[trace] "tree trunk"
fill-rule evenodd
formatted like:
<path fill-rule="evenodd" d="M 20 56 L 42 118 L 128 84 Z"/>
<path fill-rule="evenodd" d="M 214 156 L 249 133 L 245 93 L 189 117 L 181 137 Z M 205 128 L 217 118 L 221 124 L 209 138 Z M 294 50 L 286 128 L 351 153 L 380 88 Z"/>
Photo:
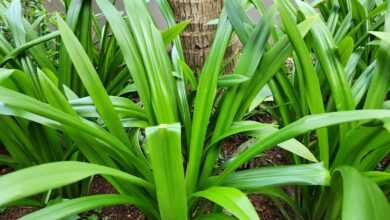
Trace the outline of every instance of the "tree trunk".
<path fill-rule="evenodd" d="M 187 62 L 194 70 L 201 70 L 203 66 L 209 50 L 212 45 L 213 39 L 217 26 L 218 25 L 208 25 L 207 23 L 211 20 L 219 17 L 223 6 L 223 0 L 170 0 L 172 8 L 178 22 L 188 19 L 191 19 L 191 23 L 181 35 L 184 50 L 184 54 Z M 225 57 L 225 61 L 227 64 L 225 71 L 230 72 L 234 66 L 234 58 L 240 47 L 239 40 L 234 39 L 227 51 Z"/>

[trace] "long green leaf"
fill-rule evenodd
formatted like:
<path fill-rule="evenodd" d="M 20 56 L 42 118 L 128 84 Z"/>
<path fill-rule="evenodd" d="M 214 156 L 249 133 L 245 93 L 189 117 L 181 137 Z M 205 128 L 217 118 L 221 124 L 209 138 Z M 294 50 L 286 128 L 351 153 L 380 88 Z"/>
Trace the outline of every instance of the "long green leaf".
<path fill-rule="evenodd" d="M 122 52 L 124 59 L 129 70 L 133 78 L 136 85 L 137 91 L 140 97 L 143 102 L 145 111 L 146 112 L 151 123 L 153 123 L 154 119 L 151 103 L 151 98 L 149 86 L 142 61 L 138 54 L 138 50 L 135 46 L 134 39 L 128 26 L 122 18 L 122 16 L 120 12 L 116 10 L 114 6 L 108 1 L 104 0 L 95 1 L 99 7 L 102 11 L 108 21 L 119 46 Z"/>
<path fill-rule="evenodd" d="M 0 62 L 0 66 L 3 66 L 8 60 L 13 59 L 14 59 L 19 55 L 32 47 L 50 40 L 58 36 L 59 34 L 59 32 L 53 32 L 35 39 L 26 43 L 15 49 L 11 52 Z"/>
<path fill-rule="evenodd" d="M 154 186 L 142 179 L 118 170 L 94 164 L 90 164 L 81 162 L 72 162 L 56 162 L 32 167 L 17 171 L 0 177 L 0 194 L 2 195 L 0 199 L 0 206 L 10 202 L 52 189 L 70 184 L 91 176 L 99 174 L 117 177 L 126 181 L 130 184 L 132 184 L 144 187 L 148 189 L 153 189 Z"/>
<path fill-rule="evenodd" d="M 313 41 L 313 47 L 317 55 L 322 68 L 328 79 L 336 105 L 338 110 L 350 110 L 354 108 L 354 103 L 352 97 L 351 89 L 348 84 L 345 71 L 339 59 L 337 59 L 336 52 L 337 47 L 333 39 L 329 30 L 326 26 L 322 21 L 323 20 L 318 20 L 315 25 L 312 26 L 311 34 Z M 316 14 L 316 10 L 308 4 L 300 1 L 297 1 L 299 8 L 305 16 L 312 16 Z"/>
<path fill-rule="evenodd" d="M 248 110 L 252 102 L 260 91 L 277 72 L 278 70 L 282 68 L 285 63 L 285 61 L 291 53 L 293 48 L 288 39 L 287 36 L 284 36 L 270 49 L 265 53 L 263 58 L 260 63 L 258 69 L 254 75 L 249 86 L 242 87 L 241 90 L 244 91 L 243 99 L 241 103 L 240 109 L 236 115 L 236 120 L 241 120 L 244 115 Z M 297 26 L 301 35 L 304 36 L 307 34 L 312 26 L 318 18 L 318 16 L 313 16 L 308 18 L 302 22 Z"/>
<path fill-rule="evenodd" d="M 270 33 L 271 27 L 270 14 L 266 14 L 252 32 L 247 43 L 244 48 L 237 64 L 234 70 L 234 74 L 241 74 L 251 79 L 256 71 L 265 51 L 267 41 Z M 211 140 L 212 142 L 228 128 L 232 125 L 236 113 L 240 106 L 240 101 L 243 96 L 243 91 L 238 89 L 248 86 L 249 81 L 236 86 L 229 88 L 224 97 L 219 112 L 217 120 Z M 218 156 L 220 148 L 216 147 L 208 150 L 202 173 L 202 181 L 211 174 Z"/>
<path fill-rule="evenodd" d="M 274 125 L 270 124 L 266 124 L 253 121 L 239 121 L 232 124 L 231 128 L 227 129 L 220 137 L 216 138 L 214 142 L 211 142 L 207 148 L 208 149 L 212 147 L 224 139 L 230 136 L 240 133 L 247 133 L 248 136 L 252 136 L 256 138 L 260 138 L 263 139 L 275 132 L 280 131 Z M 308 148 L 295 139 L 291 139 L 284 142 L 278 144 L 278 146 L 301 157 L 313 162 L 318 162 L 318 161 Z"/>
<path fill-rule="evenodd" d="M 109 195 L 97 195 L 85 197 L 69 200 L 49 206 L 20 218 L 22 220 L 37 220 L 35 219 L 45 220 L 62 219 L 72 215 L 91 210 L 96 208 L 115 205 L 120 205 L 124 204 L 129 205 L 129 204 L 134 205 L 144 211 L 150 214 L 151 213 L 156 217 L 157 215 L 152 206 L 137 198 L 123 195 Z"/>
<path fill-rule="evenodd" d="M 384 110 L 359 110 L 354 111 L 350 111 L 327 113 L 320 114 L 307 116 L 300 119 L 290 124 L 279 131 L 272 134 L 264 139 L 258 139 L 257 142 L 241 153 L 236 157 L 232 158 L 232 160 L 226 166 L 224 173 L 221 177 L 221 179 L 224 178 L 224 175 L 228 174 L 258 154 L 267 149 L 277 144 L 289 139 L 316 129 L 348 122 L 363 120 L 371 120 L 375 119 L 384 120 L 390 118 L 390 111 Z"/>
<path fill-rule="evenodd" d="M 155 127 L 150 127 L 146 129 L 147 145 L 150 152 L 150 156 L 156 188 L 161 217 L 162 220 L 179 219 L 187 220 L 187 202 L 185 189 L 184 172 L 181 150 L 181 139 L 180 124 L 173 124 L 171 125 L 162 125 Z"/>
<path fill-rule="evenodd" d="M 189 78 L 194 90 L 197 86 L 194 79 L 191 75 L 192 71 L 187 68 L 183 65 L 185 59 L 184 54 L 183 48 L 181 42 L 180 36 L 177 36 L 173 41 L 173 46 L 171 56 L 174 69 L 179 75 L 181 77 L 176 79 L 176 83 L 178 96 L 178 105 L 180 112 L 182 122 L 186 136 L 186 142 L 189 142 L 191 134 L 191 119 L 190 108 L 186 89 L 186 84 L 184 78 Z M 172 27 L 176 25 L 176 18 L 173 12 L 168 0 L 157 0 L 156 2 L 160 9 L 167 23 L 168 27 Z"/>
<path fill-rule="evenodd" d="M 144 112 L 139 106 L 134 103 L 129 99 L 120 97 L 110 96 L 110 99 L 113 105 L 113 106 L 117 113 L 121 118 L 125 117 L 129 117 L 138 118 L 147 121 L 147 117 Z M 75 110 L 81 115 L 84 117 L 95 117 L 99 118 L 100 117 L 91 97 L 83 97 L 85 98 L 71 100 L 70 103 Z"/>
<path fill-rule="evenodd" d="M 276 1 L 276 4 L 279 10 L 283 25 L 288 36 L 296 52 L 298 59 L 296 60 L 298 64 L 302 69 L 304 79 L 302 83 L 305 87 L 307 100 L 311 113 L 321 113 L 325 112 L 324 105 L 322 99 L 322 94 L 320 88 L 319 80 L 313 66 L 309 50 L 306 45 L 294 22 L 294 18 L 291 17 L 288 12 L 288 6 L 287 2 L 283 1 Z M 319 144 L 320 152 L 320 158 L 324 163 L 327 167 L 329 163 L 329 155 L 328 134 L 326 129 L 319 129 L 317 132 Z"/>
<path fill-rule="evenodd" d="M 200 77 L 195 101 L 191 133 L 189 161 L 186 172 L 187 172 L 187 193 L 191 193 L 195 191 L 199 174 L 201 157 L 208 126 L 208 122 L 213 108 L 213 104 L 216 96 L 217 88 L 218 76 L 220 72 L 225 52 L 228 46 L 232 31 L 232 27 L 228 21 L 226 14 L 223 12 L 220 19 L 218 28 L 215 36 L 213 45 L 210 51 Z"/>
<path fill-rule="evenodd" d="M 57 15 L 57 20 L 60 33 L 63 41 L 70 57 L 82 81 L 88 92 L 92 98 L 102 118 L 110 131 L 124 143 L 130 145 L 129 139 L 125 131 L 120 122 L 119 118 L 114 109 L 106 91 L 103 86 L 96 71 L 93 66 L 79 41 L 65 22 Z"/>
<path fill-rule="evenodd" d="M 389 84 L 390 78 L 390 65 L 388 61 L 390 58 L 390 44 L 387 39 L 387 37 L 382 40 L 378 51 L 377 58 L 377 64 L 376 69 L 374 74 L 368 91 L 366 100 L 364 108 L 382 108 L 384 100 L 388 91 Z M 390 3 L 387 3 L 387 10 L 385 18 L 385 32 L 390 32 Z"/>
<path fill-rule="evenodd" d="M 335 172 L 335 178 L 341 177 L 341 181 L 338 182 L 334 181 L 333 187 L 338 187 L 338 192 L 343 194 L 342 200 L 342 204 L 341 219 L 350 219 L 363 220 L 367 219 L 378 220 L 383 220 L 388 218 L 388 214 L 390 211 L 390 207 L 387 199 L 383 193 L 377 185 L 372 181 L 366 177 L 362 176 L 357 170 L 351 167 L 339 167 Z"/>
<path fill-rule="evenodd" d="M 77 76 L 73 76 L 73 69 L 72 62 L 69 56 L 65 47 L 64 43 L 62 41 L 59 51 L 59 79 L 60 83 L 65 85 L 69 87 L 72 87 L 72 78 Z M 82 0 L 72 0 L 68 8 L 67 12 L 66 21 L 72 30 L 72 31 L 76 31 L 76 28 L 80 14 L 80 13 L 82 6 Z"/>
<path fill-rule="evenodd" d="M 253 26 L 252 22 L 241 5 L 244 1 L 230 0 L 226 0 L 225 3 L 226 11 L 230 22 L 234 28 L 235 32 L 238 36 L 240 40 L 244 45 L 248 42 L 250 34 L 252 30 L 252 26 Z"/>
<path fill-rule="evenodd" d="M 142 0 L 137 0 L 133 1 L 124 1 L 126 11 L 128 16 L 129 27 L 134 37 L 136 45 L 139 49 L 139 54 L 144 64 L 150 87 L 153 108 L 158 124 L 169 123 L 174 123 L 178 122 L 177 88 L 172 73 L 172 65 L 169 60 L 168 54 L 161 35 L 159 31 L 155 26 L 146 6 Z"/>
<path fill-rule="evenodd" d="M 240 220 L 258 220 L 259 218 L 254 207 L 253 206 L 250 201 L 244 193 L 237 189 L 228 187 L 212 187 L 202 191 L 194 193 L 194 196 L 198 197 L 202 197 L 207 199 L 219 205 L 224 208 L 231 213 Z"/>
<path fill-rule="evenodd" d="M 221 184 L 225 186 L 237 188 L 241 190 L 248 191 L 255 191 L 263 187 L 269 186 L 294 184 L 295 185 L 319 185 L 326 186 L 330 184 L 330 175 L 328 170 L 320 163 L 314 164 L 297 165 L 289 166 L 281 166 L 252 169 L 243 171 L 239 171 L 231 174 L 226 177 Z M 215 178 L 210 176 L 209 183 L 212 183 Z"/>
<path fill-rule="evenodd" d="M 145 174 L 149 177 L 150 171 L 146 162 L 135 156 L 130 149 L 114 136 L 90 121 L 84 120 L 80 120 L 80 118 L 59 110 L 45 103 L 40 102 L 32 98 L 2 87 L 0 87 L 0 112 L 4 115 L 11 115 L 20 117 L 57 129 L 62 129 L 66 127 L 70 128 L 78 132 L 82 132 L 86 134 L 90 137 L 94 137 L 106 144 L 104 146 L 111 150 L 118 157 L 123 159 L 125 158 L 129 159 L 130 157 L 129 163 L 134 165 Z"/>

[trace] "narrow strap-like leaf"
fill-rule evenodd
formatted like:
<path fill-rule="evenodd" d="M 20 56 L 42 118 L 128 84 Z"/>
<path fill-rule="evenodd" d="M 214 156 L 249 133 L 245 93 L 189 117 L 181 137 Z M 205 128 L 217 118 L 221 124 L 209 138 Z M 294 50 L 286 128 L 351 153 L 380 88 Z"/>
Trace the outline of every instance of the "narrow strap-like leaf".
<path fill-rule="evenodd" d="M 109 130 L 125 144 L 130 145 L 128 137 L 124 129 L 121 125 L 119 118 L 116 114 L 108 95 L 93 66 L 82 46 L 76 37 L 66 23 L 57 15 L 57 20 L 62 39 L 70 57 L 82 81 L 88 92 L 92 98 L 97 109 L 98 109 L 99 113 L 106 124 Z"/>
<path fill-rule="evenodd" d="M 187 219 L 187 198 L 185 190 L 184 171 L 181 150 L 181 139 L 180 124 L 173 124 L 171 125 L 162 125 L 155 127 L 150 127 L 146 129 L 147 146 L 149 150 L 157 194 L 157 198 L 160 210 L 162 220 L 180 219 L 184 220 Z"/>
<path fill-rule="evenodd" d="M 249 160 L 259 153 L 277 144 L 289 139 L 316 129 L 333 125 L 349 122 L 363 120 L 368 120 L 377 119 L 382 120 L 390 118 L 390 111 L 384 110 L 361 110 L 357 111 L 349 111 L 328 113 L 306 116 L 290 124 L 279 131 L 272 134 L 265 139 L 261 139 L 251 147 L 239 154 L 235 157 L 227 164 L 226 169 L 221 177 L 222 180 L 226 174 L 230 173 Z"/>
<path fill-rule="evenodd" d="M 100 165 L 84 163 L 85 162 L 72 162 L 57 162 L 45 164 L 28 168 L 11 173 L 0 177 L 0 194 L 2 195 L 0 198 L 0 206 L 10 202 L 52 189 L 70 184 L 91 176 L 99 174 L 116 177 L 124 180 L 132 184 L 152 189 L 155 188 L 151 184 L 142 179 L 112 168 L 106 167 Z"/>
<path fill-rule="evenodd" d="M 297 28 L 293 18 L 288 11 L 289 4 L 291 4 L 290 1 L 282 1 L 278 0 L 276 4 L 280 13 L 281 18 L 285 31 L 289 38 L 296 52 L 297 56 L 296 63 L 302 68 L 303 82 L 299 82 L 304 86 L 305 90 L 305 94 L 307 98 L 308 105 L 310 109 L 311 113 L 321 113 L 325 112 L 323 100 L 318 77 L 313 65 L 312 60 L 309 49 L 308 49 L 302 36 Z M 326 129 L 319 129 L 317 133 L 320 150 L 320 158 L 324 163 L 327 167 L 329 163 L 329 152 L 328 133 Z"/>
<path fill-rule="evenodd" d="M 231 213 L 240 220 L 258 220 L 259 218 L 257 214 L 255 209 L 248 198 L 244 193 L 239 190 L 235 188 L 225 187 L 212 187 L 202 191 L 194 193 L 194 196 L 198 197 L 202 197 L 207 199 L 219 205 Z"/>
<path fill-rule="evenodd" d="M 330 184 L 330 175 L 328 170 L 320 163 L 310 164 L 300 165 L 269 167 L 253 169 L 242 171 L 235 172 L 229 175 L 223 180 L 222 185 L 236 188 L 247 191 L 255 191 L 260 188 L 269 186 L 278 185 L 298 184 L 311 185 L 321 185 L 325 186 Z M 211 177 L 209 180 L 211 183 L 215 177 Z"/>
<path fill-rule="evenodd" d="M 367 219 L 378 220 L 383 220 L 388 218 L 388 214 L 390 211 L 390 207 L 387 199 L 379 187 L 371 180 L 367 177 L 365 177 L 354 168 L 345 166 L 335 170 L 335 181 L 333 181 L 332 187 L 335 187 L 336 193 L 342 193 L 342 202 L 341 219 L 350 219 L 363 220 Z M 339 177 L 342 181 L 336 181 Z"/>
<path fill-rule="evenodd" d="M 90 210 L 101 207 L 116 205 L 128 204 L 134 205 L 144 211 L 144 212 L 156 217 L 158 215 L 151 205 L 137 198 L 123 195 L 106 194 L 108 195 L 97 195 L 78 198 L 77 199 L 67 200 L 47 207 L 27 215 L 21 218 L 21 220 L 37 220 L 35 219 L 45 220 L 62 219 L 69 216 Z"/>
<path fill-rule="evenodd" d="M 210 51 L 200 77 L 197 90 L 198 92 L 195 99 L 193 118 L 191 133 L 189 161 L 186 172 L 187 172 L 187 192 L 190 193 L 195 191 L 198 179 L 203 148 L 208 126 L 209 119 L 211 115 L 214 101 L 216 97 L 218 77 L 220 72 L 225 52 L 229 44 L 232 31 L 232 27 L 227 18 L 225 12 L 223 12 L 219 21 L 219 25 L 215 36 L 213 45 Z"/>
<path fill-rule="evenodd" d="M 390 45 L 389 38 L 388 34 L 379 34 L 379 36 L 382 40 L 378 51 L 377 58 L 377 66 L 369 87 L 365 104 L 364 108 L 382 108 L 384 100 L 388 91 L 389 84 L 390 78 L 390 62 L 388 62 L 390 58 Z M 387 3 L 387 10 L 385 18 L 385 31 L 388 32 L 390 31 L 390 3 Z M 374 35 L 378 36 L 378 32 Z"/>

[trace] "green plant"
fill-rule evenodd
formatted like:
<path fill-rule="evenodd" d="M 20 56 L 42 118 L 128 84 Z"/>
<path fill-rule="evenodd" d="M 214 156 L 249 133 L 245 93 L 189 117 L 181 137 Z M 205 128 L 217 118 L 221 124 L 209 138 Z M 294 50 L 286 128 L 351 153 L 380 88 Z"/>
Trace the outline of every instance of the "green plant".
<path fill-rule="evenodd" d="M 322 10 L 320 16 L 310 4 L 302 2 L 278 1 L 266 12 L 262 1 L 225 1 L 225 8 L 220 18 L 213 45 L 198 81 L 185 63 L 178 35 L 188 22 L 176 24 L 166 0 L 158 1 L 170 27 L 161 33 L 155 26 L 142 0 L 125 1 L 126 17 L 107 0 L 96 0 L 98 6 L 107 20 L 102 27 L 98 24 L 88 1 L 66 1 L 67 14 L 64 20 L 60 15 L 56 15 L 58 31 L 28 40 L 14 28 L 15 47 L 0 39 L 2 64 L 5 68 L 0 71 L 0 113 L 3 119 L 13 123 L 3 124 L 2 141 L 9 151 L 26 148 L 20 141 L 31 132 L 27 129 L 11 130 L 16 125 L 39 124 L 39 128 L 54 132 L 63 143 L 55 145 L 40 143 L 36 145 L 51 153 L 52 145 L 63 151 L 61 155 L 77 154 L 76 158 L 63 157 L 67 161 L 47 163 L 20 170 L 0 177 L 0 205 L 10 205 L 36 199 L 34 195 L 47 192 L 96 175 L 103 175 L 119 192 L 114 195 L 83 196 L 55 203 L 24 217 L 24 219 L 58 219 L 99 207 L 116 204 L 135 204 L 151 219 L 232 219 L 259 219 L 246 193 L 260 193 L 287 202 L 299 219 L 384 219 L 389 207 L 388 201 L 378 184 L 386 190 L 389 178 L 388 172 L 374 171 L 376 165 L 388 152 L 388 122 L 390 111 L 382 108 L 388 91 L 386 76 L 389 71 L 386 62 L 388 42 L 386 17 L 390 15 L 390 10 L 387 1 L 369 5 L 375 22 L 384 20 L 372 30 L 345 24 L 352 6 L 363 7 L 359 1 L 336 1 L 311 3 Z M 276 145 L 292 153 L 295 164 L 238 171 L 241 166 L 266 150 Z M 277 107 L 274 113 L 281 127 L 247 119 L 262 100 L 261 95 L 267 83 Z M 244 46 L 233 73 L 223 76 L 223 57 L 232 35 L 236 33 Z M 254 141 L 242 146 L 229 161 L 217 161 L 222 141 L 240 133 L 247 134 Z M 46 56 L 39 44 L 59 36 L 59 63 L 49 62 L 54 58 Z M 19 12 L 7 18 L 10 24 L 22 21 L 20 1 L 14 0 L 8 9 L 0 8 L 0 13 L 5 17 L 7 9 Z M 253 24 L 244 12 L 254 6 L 263 16 L 258 24 Z M 379 48 L 369 40 L 355 45 L 355 39 L 371 38 L 369 30 L 381 38 Z M 291 197 L 281 189 L 285 185 L 297 185 L 296 197 Z M 16 159 L 21 153 L 11 153 L 9 160 L 26 161 L 26 166 L 36 165 L 27 158 Z M 124 95 L 123 90 L 136 92 L 140 99 L 139 104 Z M 336 15 L 331 9 L 342 3 L 349 5 Z M 294 68 L 288 72 L 284 67 L 286 59 L 292 60 Z M 202 199 L 210 200 L 215 205 L 211 211 L 207 208 Z M 75 12 L 79 12 L 83 22 L 75 24 Z M 41 139 L 48 140 L 51 136 L 35 132 Z M 34 146 L 26 152 L 40 155 Z M 276 10 L 281 19 L 280 25 L 275 22 Z M 167 44 L 172 44 L 172 51 L 168 55 Z M 70 198 L 65 194 L 57 193 L 59 197 Z M 366 74 L 374 74 L 372 81 Z M 92 41 L 98 39 L 97 48 Z M 359 22 L 368 20 L 363 16 Z"/>
<path fill-rule="evenodd" d="M 1 39 L 0 59 L 3 67 L 8 69 L 1 69 L 1 84 L 27 95 L 34 97 L 40 100 L 45 100 L 40 90 L 41 89 L 37 77 L 38 72 L 44 71 L 49 75 L 53 75 L 56 69 L 50 56 L 54 52 L 46 45 L 40 45 L 59 35 L 56 33 L 49 33 L 47 28 L 46 13 L 38 1 L 23 2 L 23 4 L 30 4 L 23 16 L 22 6 L 22 2 L 14 2 L 10 3 L 3 1 L 0 5 L 0 12 L 3 24 L 7 24 L 7 32 L 2 32 Z M 63 148 L 62 140 L 66 143 L 67 139 L 62 137 L 56 130 L 45 127 L 35 123 L 2 115 L 0 121 L 1 132 L 0 139 L 2 144 L 7 150 L 9 155 L 1 155 L 0 160 L 0 164 L 9 166 L 15 169 L 19 169 L 39 164 L 55 161 L 83 159 L 79 154 L 69 148 Z M 63 194 L 70 198 L 87 192 L 88 181 L 84 181 L 80 186 L 73 185 L 56 191 L 48 191 L 42 198 L 42 204 L 47 202 L 45 198 L 49 198 L 58 194 Z M 43 37 L 38 37 L 41 33 Z M 26 201 L 27 205 L 31 202 Z M 32 25 L 29 21 L 33 21 Z"/>

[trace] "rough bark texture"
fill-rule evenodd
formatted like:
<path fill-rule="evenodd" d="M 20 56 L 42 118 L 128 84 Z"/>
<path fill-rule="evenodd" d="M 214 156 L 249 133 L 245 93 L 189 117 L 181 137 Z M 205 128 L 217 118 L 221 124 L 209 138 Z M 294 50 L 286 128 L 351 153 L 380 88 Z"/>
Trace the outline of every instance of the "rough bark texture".
<path fill-rule="evenodd" d="M 211 20 L 219 17 L 223 4 L 223 0 L 170 0 L 175 15 L 178 22 L 187 19 L 191 19 L 191 23 L 181 35 L 183 44 L 186 61 L 193 69 L 198 70 L 202 68 L 209 50 L 212 44 L 214 35 L 217 27 L 216 25 L 208 25 L 207 23 Z M 228 73 L 234 66 L 234 58 L 240 47 L 239 41 L 237 39 L 233 39 L 226 53 L 225 59 L 226 63 L 229 63 L 225 69 Z"/>

